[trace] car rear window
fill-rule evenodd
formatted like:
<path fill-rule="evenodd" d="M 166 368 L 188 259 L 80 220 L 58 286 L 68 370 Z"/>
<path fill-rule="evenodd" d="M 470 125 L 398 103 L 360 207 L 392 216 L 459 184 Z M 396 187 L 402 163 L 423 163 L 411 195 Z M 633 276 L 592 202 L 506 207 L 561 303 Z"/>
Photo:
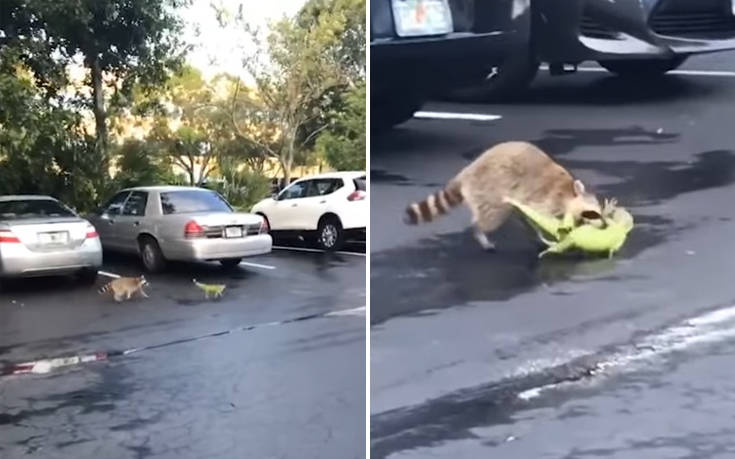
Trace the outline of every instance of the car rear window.
<path fill-rule="evenodd" d="M 167 215 L 174 214 L 204 212 L 232 212 L 232 209 L 226 201 L 218 194 L 212 191 L 198 190 L 184 190 L 178 191 L 164 192 L 160 193 L 160 198 L 163 214 Z"/>
<path fill-rule="evenodd" d="M 366 191 L 366 178 L 367 177 L 364 176 L 354 179 L 355 187 L 356 185 L 357 190 Z"/>
<path fill-rule="evenodd" d="M 61 204 L 57 201 L 49 199 L 34 199 L 30 200 L 22 200 L 0 201 L 0 219 L 7 220 L 13 220 L 28 219 L 50 217 L 74 217 L 75 215 L 72 211 Z"/>

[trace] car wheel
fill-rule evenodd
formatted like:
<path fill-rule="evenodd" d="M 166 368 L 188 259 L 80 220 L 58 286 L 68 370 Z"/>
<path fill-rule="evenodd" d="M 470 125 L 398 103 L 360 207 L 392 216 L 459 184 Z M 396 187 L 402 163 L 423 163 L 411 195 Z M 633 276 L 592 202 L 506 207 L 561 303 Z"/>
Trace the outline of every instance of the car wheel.
<path fill-rule="evenodd" d="M 676 56 L 669 59 L 652 59 L 630 60 L 599 61 L 599 64 L 607 70 L 622 77 L 654 77 L 662 75 L 669 71 L 676 69 L 684 63 L 688 56 Z"/>
<path fill-rule="evenodd" d="M 141 259 L 146 270 L 152 273 L 159 272 L 164 269 L 166 262 L 159 245 L 156 240 L 151 237 L 144 237 L 140 243 L 140 251 Z"/>
<path fill-rule="evenodd" d="M 526 53 L 518 53 L 510 57 L 502 64 L 491 67 L 481 80 L 476 83 L 458 88 L 449 92 L 448 99 L 463 102 L 483 102 L 507 100 L 525 91 L 537 75 L 540 64 L 530 52 Z"/>
<path fill-rule="evenodd" d="M 226 269 L 233 269 L 239 265 L 242 260 L 242 258 L 233 258 L 231 259 L 225 259 L 219 260 L 220 264 Z"/>
<path fill-rule="evenodd" d="M 82 270 L 78 273 L 78 277 L 81 282 L 85 284 L 93 284 L 96 282 L 98 275 L 98 270 L 95 268 L 87 268 Z"/>
<path fill-rule="evenodd" d="M 420 98 L 407 89 L 405 92 L 395 91 L 375 97 L 371 104 L 371 129 L 377 132 L 385 131 L 410 119 L 413 115 L 423 104 Z"/>
<path fill-rule="evenodd" d="M 317 231 L 317 237 L 316 241 L 319 248 L 328 251 L 334 251 L 340 249 L 343 242 L 344 231 L 338 218 L 331 216 L 324 217 L 320 220 Z"/>

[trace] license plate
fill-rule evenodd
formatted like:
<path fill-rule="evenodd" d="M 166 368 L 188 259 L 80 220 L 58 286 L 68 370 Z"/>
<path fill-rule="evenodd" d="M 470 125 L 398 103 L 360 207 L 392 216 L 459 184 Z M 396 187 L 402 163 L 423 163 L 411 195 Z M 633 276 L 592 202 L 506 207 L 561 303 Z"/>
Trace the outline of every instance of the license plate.
<path fill-rule="evenodd" d="M 242 237 L 243 233 L 242 231 L 242 227 L 236 226 L 232 226 L 234 227 L 226 227 L 225 230 L 225 237 L 228 238 L 238 238 Z"/>
<path fill-rule="evenodd" d="M 392 0 L 394 19 L 397 34 L 402 37 L 434 35 L 441 35 L 453 32 L 453 24 L 451 15 L 451 11 L 448 4 L 448 0 Z"/>
<path fill-rule="evenodd" d="M 48 232 L 44 233 L 38 233 L 38 240 L 40 244 L 47 245 L 62 245 L 68 243 L 68 232 Z"/>

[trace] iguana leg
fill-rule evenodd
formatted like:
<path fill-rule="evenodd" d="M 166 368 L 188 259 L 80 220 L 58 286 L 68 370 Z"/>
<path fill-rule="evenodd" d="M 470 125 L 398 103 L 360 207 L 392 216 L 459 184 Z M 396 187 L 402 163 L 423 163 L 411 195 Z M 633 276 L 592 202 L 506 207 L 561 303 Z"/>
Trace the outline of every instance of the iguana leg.
<path fill-rule="evenodd" d="M 539 254 L 540 259 L 548 253 L 562 253 L 572 248 L 574 244 L 568 239 L 564 239 L 556 243 L 551 245 L 550 247 Z"/>

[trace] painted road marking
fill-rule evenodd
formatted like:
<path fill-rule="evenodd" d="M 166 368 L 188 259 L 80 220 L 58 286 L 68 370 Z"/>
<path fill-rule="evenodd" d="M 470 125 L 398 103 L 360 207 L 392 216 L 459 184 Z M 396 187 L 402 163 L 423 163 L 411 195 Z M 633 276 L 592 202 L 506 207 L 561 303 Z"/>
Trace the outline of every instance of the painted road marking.
<path fill-rule="evenodd" d="M 122 276 L 104 271 L 98 271 L 98 274 L 104 276 L 116 279 L 121 278 Z"/>
<path fill-rule="evenodd" d="M 581 365 L 577 375 L 573 378 L 568 378 L 528 388 L 517 394 L 518 398 L 527 401 L 538 397 L 544 392 L 552 389 L 556 389 L 600 374 L 615 369 L 622 371 L 635 368 L 634 364 L 643 361 L 647 361 L 701 344 L 721 342 L 735 338 L 735 329 L 732 324 L 735 317 L 735 306 L 729 306 L 708 312 L 644 337 L 638 341 L 628 345 L 619 346 L 617 350 L 599 357 L 591 356 L 581 357 L 592 364 Z M 575 367 L 574 361 L 569 361 L 562 364 L 569 368 Z"/>
<path fill-rule="evenodd" d="M 671 70 L 665 74 L 676 75 L 701 76 L 726 77 L 735 77 L 735 71 L 698 70 L 694 70 L 681 69 L 677 70 Z M 578 71 L 582 72 L 599 73 L 610 73 L 609 71 L 601 67 L 578 67 Z M 540 70 L 548 70 L 548 65 L 542 65 Z"/>
<path fill-rule="evenodd" d="M 273 246 L 272 249 L 282 250 L 299 251 L 303 252 L 320 253 L 328 253 L 322 250 L 307 248 L 294 247 L 280 246 Z M 360 256 L 365 257 L 367 254 L 356 252 L 338 251 L 333 253 L 344 255 Z"/>
<path fill-rule="evenodd" d="M 241 261 L 240 264 L 241 265 L 249 266 L 257 268 L 272 270 L 276 269 L 276 267 L 274 266 L 261 264 Z"/>
<path fill-rule="evenodd" d="M 493 114 L 469 113 L 441 112 L 428 111 L 419 111 L 414 114 L 414 118 L 421 119 L 453 120 L 480 121 L 494 121 L 502 118 L 502 116 Z"/>

